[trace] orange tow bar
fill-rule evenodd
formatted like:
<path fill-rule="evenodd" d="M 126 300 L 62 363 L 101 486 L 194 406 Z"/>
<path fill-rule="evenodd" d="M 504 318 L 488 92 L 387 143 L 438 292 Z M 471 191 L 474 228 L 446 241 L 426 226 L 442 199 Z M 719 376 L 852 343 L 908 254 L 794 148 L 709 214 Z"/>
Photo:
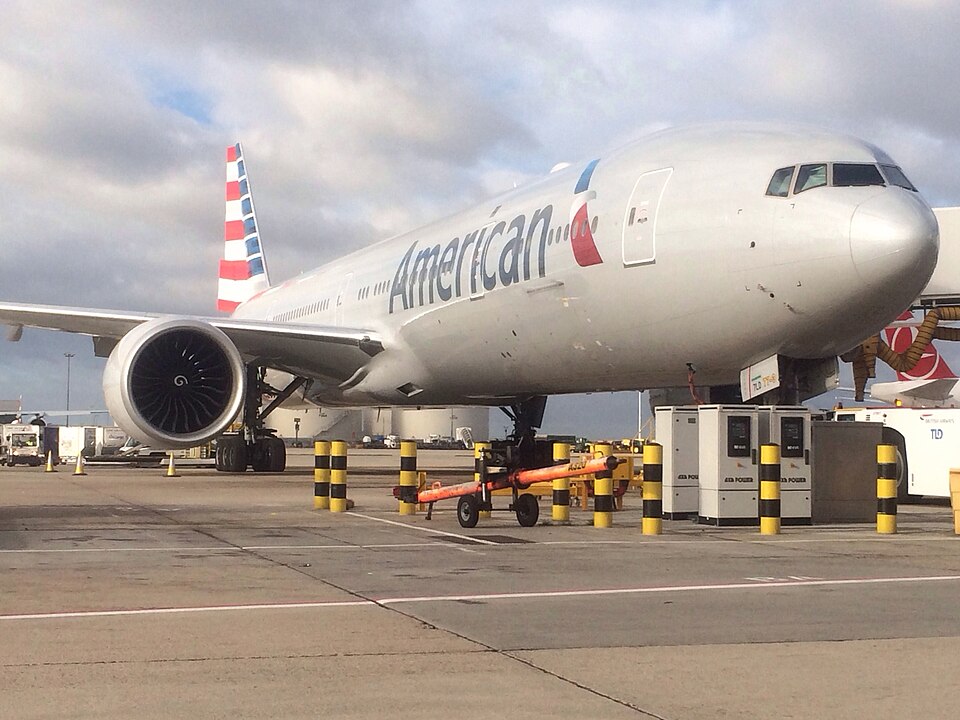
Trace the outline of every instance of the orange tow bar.
<path fill-rule="evenodd" d="M 480 492 L 484 485 L 490 491 L 513 487 L 524 488 L 538 482 L 551 481 L 555 479 L 596 473 L 614 469 L 620 463 L 614 455 L 531 470 L 522 470 L 494 477 L 485 482 L 474 481 L 443 487 L 437 487 L 423 490 L 418 493 L 418 503 L 431 503 L 439 500 L 476 494 Z"/>

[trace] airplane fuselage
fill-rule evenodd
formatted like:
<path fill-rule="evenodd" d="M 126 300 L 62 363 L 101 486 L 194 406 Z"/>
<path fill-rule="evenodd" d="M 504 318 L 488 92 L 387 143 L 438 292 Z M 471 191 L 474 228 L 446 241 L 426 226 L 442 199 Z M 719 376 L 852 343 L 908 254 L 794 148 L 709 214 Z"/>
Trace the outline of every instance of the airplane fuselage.
<path fill-rule="evenodd" d="M 807 164 L 836 163 L 894 165 L 882 151 L 854 138 L 809 131 L 751 127 L 700 127 L 665 131 L 593 160 L 559 169 L 544 178 L 428 226 L 376 244 L 275 287 L 239 306 L 234 318 L 368 328 L 382 336 L 384 349 L 350 379 L 333 383 L 309 363 L 286 369 L 314 379 L 309 398 L 325 404 L 495 404 L 528 395 L 666 387 L 686 384 L 689 363 L 702 384 L 737 383 L 741 368 L 774 354 L 813 359 L 840 354 L 882 328 L 917 296 L 934 269 L 937 255 L 937 220 L 917 192 L 888 184 L 837 186 L 830 183 L 778 197 L 766 194 L 775 170 Z"/>

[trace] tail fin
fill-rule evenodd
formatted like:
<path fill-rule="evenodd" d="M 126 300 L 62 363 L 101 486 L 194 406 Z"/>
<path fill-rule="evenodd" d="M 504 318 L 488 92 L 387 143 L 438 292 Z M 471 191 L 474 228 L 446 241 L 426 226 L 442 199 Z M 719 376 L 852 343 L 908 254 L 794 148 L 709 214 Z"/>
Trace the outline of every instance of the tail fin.
<path fill-rule="evenodd" d="M 932 341 L 924 351 L 920 360 L 914 368 L 908 372 L 897 372 L 897 379 L 901 381 L 949 379 L 958 377 L 948 366 Z M 898 317 L 896 322 L 884 329 L 883 333 L 885 342 L 896 352 L 904 352 L 909 347 L 916 337 L 917 333 L 916 321 L 911 311 L 906 311 Z M 915 324 L 909 324 L 911 320 Z"/>
<path fill-rule="evenodd" d="M 244 164 L 241 145 L 237 144 L 226 149 L 226 206 L 224 256 L 219 265 L 218 310 L 225 312 L 233 312 L 237 306 L 270 287 L 266 263 L 259 235 L 251 191 Z"/>

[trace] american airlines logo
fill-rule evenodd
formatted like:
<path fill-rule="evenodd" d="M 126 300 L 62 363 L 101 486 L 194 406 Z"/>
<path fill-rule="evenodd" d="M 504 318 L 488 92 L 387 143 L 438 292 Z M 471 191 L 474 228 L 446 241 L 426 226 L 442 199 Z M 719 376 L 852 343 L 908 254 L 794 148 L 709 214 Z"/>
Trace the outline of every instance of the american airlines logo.
<path fill-rule="evenodd" d="M 420 250 L 418 241 L 412 244 L 398 265 L 390 291 L 389 312 L 428 305 L 470 295 L 475 296 L 495 289 L 546 275 L 546 249 L 552 233 L 553 206 L 549 204 L 528 214 L 522 212 L 509 221 L 492 222 L 451 240 L 444 246 L 437 244 Z M 603 263 L 595 244 L 587 210 L 587 201 L 597 195 L 588 188 L 593 171 L 599 161 L 595 159 L 582 173 L 575 189 L 575 198 L 571 209 L 570 240 L 575 259 L 581 267 Z M 536 266 L 535 275 L 532 267 L 534 246 Z M 561 231 L 557 228 L 557 243 Z"/>

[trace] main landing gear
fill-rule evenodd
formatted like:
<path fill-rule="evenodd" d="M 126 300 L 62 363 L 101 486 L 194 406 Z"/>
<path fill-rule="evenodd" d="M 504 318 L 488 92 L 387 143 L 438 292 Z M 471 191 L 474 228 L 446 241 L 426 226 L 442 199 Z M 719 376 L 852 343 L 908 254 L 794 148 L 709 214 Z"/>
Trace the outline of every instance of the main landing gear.
<path fill-rule="evenodd" d="M 286 449 L 283 440 L 275 436 L 275 431 L 264 426 L 264 418 L 307 382 L 305 378 L 296 378 L 281 391 L 274 389 L 264 381 L 265 372 L 263 368 L 255 365 L 247 365 L 246 397 L 244 401 L 242 427 L 238 433 L 226 433 L 217 440 L 216 461 L 216 470 L 228 472 L 244 472 L 249 466 L 256 472 L 283 472 L 286 464 Z M 266 407 L 261 407 L 264 395 L 271 395 L 275 398 Z"/>

